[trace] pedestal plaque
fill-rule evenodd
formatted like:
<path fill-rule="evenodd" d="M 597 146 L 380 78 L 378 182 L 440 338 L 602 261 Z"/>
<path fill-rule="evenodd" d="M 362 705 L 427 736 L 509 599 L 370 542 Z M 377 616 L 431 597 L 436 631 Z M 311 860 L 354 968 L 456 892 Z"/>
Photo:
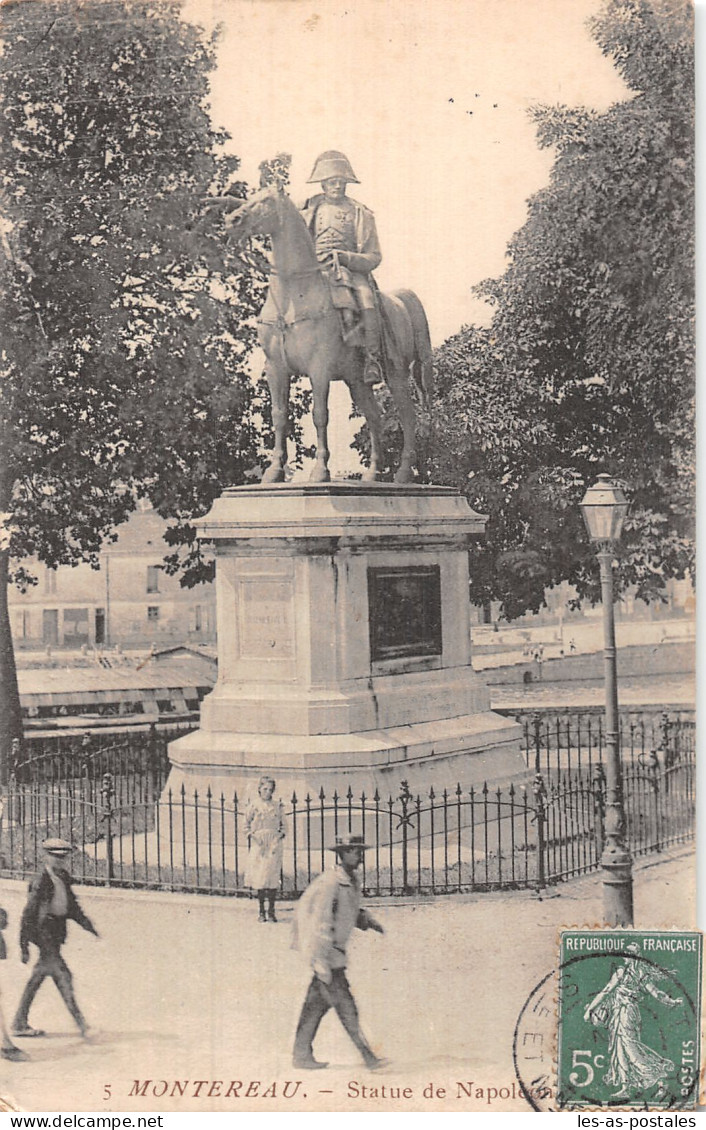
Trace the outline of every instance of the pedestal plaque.
<path fill-rule="evenodd" d="M 240 582 L 240 590 L 238 604 L 238 626 L 242 659 L 293 658 L 295 649 L 294 622 L 294 592 L 291 582 L 263 580 L 255 578 L 243 578 Z"/>
<path fill-rule="evenodd" d="M 368 568 L 368 596 L 371 661 L 405 657 L 419 657 L 442 654 L 440 569 L 438 565 L 385 568 Z"/>

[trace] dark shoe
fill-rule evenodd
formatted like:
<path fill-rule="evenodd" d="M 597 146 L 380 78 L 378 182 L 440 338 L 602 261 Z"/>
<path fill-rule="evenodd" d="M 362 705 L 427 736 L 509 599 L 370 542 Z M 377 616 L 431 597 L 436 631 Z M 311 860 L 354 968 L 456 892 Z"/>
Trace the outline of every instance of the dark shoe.
<path fill-rule="evenodd" d="M 311 1070 L 324 1069 L 329 1066 L 327 1062 L 321 1062 L 316 1060 L 312 1057 L 306 1057 L 304 1058 L 295 1056 L 293 1059 L 293 1066 L 298 1069 L 307 1070 Z"/>
<path fill-rule="evenodd" d="M 32 1037 L 41 1037 L 45 1036 L 45 1031 L 43 1030 L 33 1028 L 28 1025 L 21 1027 L 13 1027 L 13 1031 L 12 1034 L 17 1037 L 27 1038 Z"/>
<path fill-rule="evenodd" d="M 268 914 L 268 921 L 273 923 L 277 923 L 278 920 L 273 909 Z"/>
<path fill-rule="evenodd" d="M 14 1061 L 24 1061 L 28 1059 L 26 1053 L 14 1045 L 0 1048 L 0 1056 L 4 1059 Z"/>
<path fill-rule="evenodd" d="M 390 1059 L 382 1057 L 373 1057 L 370 1059 L 366 1060 L 366 1067 L 372 1071 L 378 1071 L 390 1065 Z"/>
<path fill-rule="evenodd" d="M 366 357 L 363 375 L 363 381 L 366 385 L 373 386 L 380 384 L 384 382 L 384 377 L 382 367 L 379 356 L 374 354 L 368 353 Z"/>
<path fill-rule="evenodd" d="M 262 923 L 264 923 L 267 921 L 266 916 L 264 911 L 261 911 L 258 916 L 258 921 Z"/>

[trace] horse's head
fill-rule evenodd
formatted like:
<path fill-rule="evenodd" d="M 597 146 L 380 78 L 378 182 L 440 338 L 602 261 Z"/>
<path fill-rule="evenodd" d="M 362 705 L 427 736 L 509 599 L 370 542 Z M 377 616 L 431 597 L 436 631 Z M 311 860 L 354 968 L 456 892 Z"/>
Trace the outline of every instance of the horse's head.
<path fill-rule="evenodd" d="M 251 235 L 274 234 L 281 228 L 283 204 L 286 198 L 281 186 L 273 184 L 260 190 L 228 212 L 225 218 L 226 233 L 230 238 L 238 242 Z"/>

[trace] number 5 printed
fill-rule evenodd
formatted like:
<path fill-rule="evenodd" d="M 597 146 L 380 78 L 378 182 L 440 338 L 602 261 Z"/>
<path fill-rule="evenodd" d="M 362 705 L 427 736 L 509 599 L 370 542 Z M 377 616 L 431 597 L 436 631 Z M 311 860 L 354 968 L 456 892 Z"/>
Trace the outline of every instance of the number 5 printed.
<path fill-rule="evenodd" d="M 578 1049 L 573 1051 L 571 1067 L 576 1070 L 572 1070 L 569 1076 L 569 1080 L 574 1086 L 583 1087 L 590 1085 L 594 1078 L 594 1071 L 593 1067 L 589 1061 L 593 1058 L 593 1062 L 597 1068 L 602 1068 L 604 1061 L 604 1056 L 600 1055 L 593 1057 L 593 1053 L 589 1050 L 584 1050 Z M 585 1078 L 580 1077 L 579 1072 L 582 1068 L 585 1073 Z"/>

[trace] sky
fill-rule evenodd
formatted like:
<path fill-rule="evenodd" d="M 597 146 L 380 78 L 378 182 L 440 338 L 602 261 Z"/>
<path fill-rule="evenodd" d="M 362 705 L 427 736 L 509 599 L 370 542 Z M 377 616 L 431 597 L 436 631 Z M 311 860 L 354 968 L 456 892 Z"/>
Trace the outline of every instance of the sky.
<path fill-rule="evenodd" d="M 217 69 L 211 76 L 212 121 L 233 135 L 228 148 L 242 159 L 242 177 L 254 188 L 259 184 L 259 163 L 283 151 L 292 155 L 291 196 L 300 204 L 318 187 L 306 184 L 318 153 L 333 148 L 346 153 L 361 184 L 349 185 L 349 194 L 374 210 L 383 257 L 375 277 L 381 289 L 411 288 L 426 307 L 433 347 L 470 323 L 488 323 L 490 308 L 471 293 L 475 284 L 504 272 L 508 241 L 526 220 L 528 198 L 548 183 L 554 154 L 538 148 L 529 109 L 536 104 L 583 106 L 601 110 L 629 95 L 621 79 L 592 39 L 586 21 L 601 10 L 603 0 L 185 0 L 184 17 L 209 29 L 221 26 Z M 350 397 L 340 381 L 330 387 L 332 474 L 345 476 L 359 468 L 359 458 L 349 447 L 359 424 L 349 420 Z"/>
<path fill-rule="evenodd" d="M 590 36 L 585 21 L 601 9 L 598 0 L 299 0 L 188 0 L 184 16 L 208 28 L 222 24 L 211 102 L 213 121 L 233 135 L 229 148 L 241 157 L 243 177 L 256 187 L 259 162 L 283 151 L 293 155 L 291 194 L 299 202 L 316 189 L 306 184 L 317 155 L 328 148 L 345 151 L 361 183 L 348 192 L 374 210 L 383 254 L 376 276 L 381 289 L 412 288 L 427 309 L 434 346 L 468 323 L 487 320 L 487 308 L 471 295 L 471 288 L 485 278 L 502 274 L 508 240 L 525 221 L 528 197 L 548 182 L 553 154 L 538 149 L 528 109 L 536 103 L 582 105 L 601 110 L 627 95 L 622 81 Z"/>

